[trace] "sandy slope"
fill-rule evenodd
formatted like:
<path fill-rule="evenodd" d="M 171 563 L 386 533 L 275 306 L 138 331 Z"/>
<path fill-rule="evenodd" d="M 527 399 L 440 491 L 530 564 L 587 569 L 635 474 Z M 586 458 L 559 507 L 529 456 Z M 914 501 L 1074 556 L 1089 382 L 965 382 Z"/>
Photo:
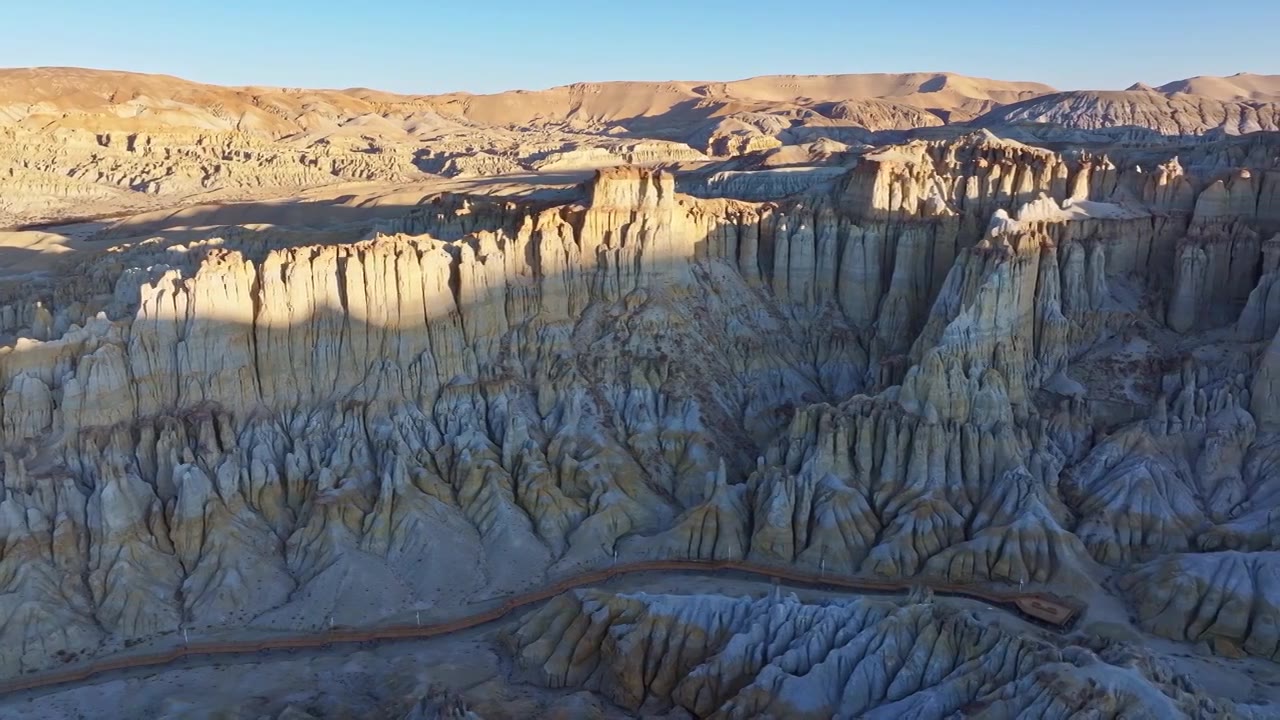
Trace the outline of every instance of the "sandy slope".
<path fill-rule="evenodd" d="M 1028 82 L 1009 82 L 942 73 L 863 74 L 802 76 L 792 75 L 764 76 L 728 82 L 681 81 L 580 83 L 536 91 L 517 90 L 487 95 L 460 93 L 435 96 L 407 96 L 362 89 L 340 91 L 250 87 L 237 88 L 206 85 L 168 76 L 71 68 L 24 68 L 0 70 L 0 99 L 13 117 L 24 104 L 34 116 L 47 112 L 98 113 L 129 103 L 150 107 L 155 118 L 173 124 L 192 110 L 176 106 L 218 107 L 205 118 L 195 113 L 185 118 L 199 128 L 229 123 L 260 130 L 284 132 L 299 124 L 284 117 L 335 110 L 354 116 L 386 110 L 388 105 L 428 108 L 494 125 L 528 124 L 580 115 L 603 121 L 668 113 L 683 103 L 711 100 L 744 107 L 765 104 L 804 104 L 860 99 L 892 99 L 912 106 L 950 111 L 973 108 L 988 103 L 1007 103 L 1054 91 L 1050 86 Z"/>
<path fill-rule="evenodd" d="M 188 127 L 206 130 L 240 130 L 264 134 L 325 133 L 345 128 L 352 133 L 383 136 L 466 122 L 497 126 L 541 125 L 551 123 L 608 123 L 637 118 L 693 116 L 704 118 L 790 105 L 804 107 L 854 100 L 885 100 L 912 107 L 964 116 L 1054 93 L 1054 87 L 1034 82 L 1014 82 L 943 73 L 901 73 L 762 76 L 732 81 L 604 82 L 581 83 L 533 91 L 515 90 L 493 94 L 400 95 L 367 89 L 321 90 L 207 85 L 169 76 L 74 68 L 38 68 L 0 69 L 0 123 L 45 129 L 85 125 L 87 115 L 95 115 L 95 128 L 136 131 L 159 127 Z M 1153 90 L 1165 95 L 1190 94 L 1220 102 L 1268 102 L 1280 99 L 1280 76 L 1243 74 L 1226 77 L 1200 76 L 1168 83 Z"/>
<path fill-rule="evenodd" d="M 1271 102 L 1280 101 L 1280 75 L 1264 75 L 1248 73 L 1240 73 L 1227 77 L 1201 76 L 1170 82 L 1157 88 L 1160 92 L 1194 94 L 1222 101 L 1248 101 Z"/>
<path fill-rule="evenodd" d="M 517 91 L 488 95 L 459 94 L 434 98 L 441 107 L 493 125 L 522 124 L 558 117 L 584 116 L 597 120 L 616 120 L 657 115 L 682 109 L 682 105 L 713 101 L 720 112 L 740 110 L 759 105 L 786 104 L 806 105 L 847 100 L 887 99 L 915 107 L 953 112 L 1015 101 L 1054 91 L 1051 87 L 1038 83 L 1001 81 L 967 77 L 948 73 L 908 73 L 900 74 L 790 75 L 763 76 L 728 82 L 633 82 L 581 83 L 532 92 Z"/>

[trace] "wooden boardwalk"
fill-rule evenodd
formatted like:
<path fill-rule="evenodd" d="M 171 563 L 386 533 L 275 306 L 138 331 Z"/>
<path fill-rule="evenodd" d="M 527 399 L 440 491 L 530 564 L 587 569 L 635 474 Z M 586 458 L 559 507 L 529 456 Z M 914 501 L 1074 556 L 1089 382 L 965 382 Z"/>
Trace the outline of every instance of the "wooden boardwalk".
<path fill-rule="evenodd" d="M 746 574 L 795 585 L 848 590 L 858 593 L 901 593 L 924 587 L 938 595 L 975 599 L 1025 617 L 1050 628 L 1064 630 L 1084 611 L 1084 605 L 1045 593 L 1023 593 L 984 589 L 974 586 L 842 577 L 803 571 L 794 568 L 729 561 L 661 560 L 624 563 L 577 575 L 530 592 L 511 597 L 493 609 L 442 623 L 423 625 L 399 625 L 354 629 L 340 629 L 257 640 L 189 643 L 166 651 L 144 654 L 126 654 L 64 668 L 37 672 L 0 681 L 0 696 L 58 685 L 78 683 L 97 676 L 141 668 L 164 666 L 186 658 L 237 655 L 286 650 L 319 649 L 330 646 L 432 638 L 478 627 L 499 620 L 519 609 L 543 602 L 572 589 L 604 583 L 622 575 L 658 572 L 735 573 Z"/>

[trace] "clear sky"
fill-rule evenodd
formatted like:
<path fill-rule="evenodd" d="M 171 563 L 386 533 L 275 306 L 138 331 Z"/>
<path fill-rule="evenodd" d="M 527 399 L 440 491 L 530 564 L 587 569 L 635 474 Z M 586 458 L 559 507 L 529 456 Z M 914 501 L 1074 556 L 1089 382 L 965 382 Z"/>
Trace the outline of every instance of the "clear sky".
<path fill-rule="evenodd" d="M 587 80 L 726 80 L 763 74 L 930 71 L 944 70 L 999 79 L 1041 81 L 1062 89 L 1119 89 L 1138 81 L 1156 84 L 1199 74 L 1280 73 L 1280 0 L 1237 0 L 1231 3 L 1200 0 L 880 0 L 551 0 L 0 0 L 0 66 L 65 65 L 165 73 L 205 82 L 339 88 L 362 86 L 402 92 L 493 91 L 516 88 L 533 89 Z"/>

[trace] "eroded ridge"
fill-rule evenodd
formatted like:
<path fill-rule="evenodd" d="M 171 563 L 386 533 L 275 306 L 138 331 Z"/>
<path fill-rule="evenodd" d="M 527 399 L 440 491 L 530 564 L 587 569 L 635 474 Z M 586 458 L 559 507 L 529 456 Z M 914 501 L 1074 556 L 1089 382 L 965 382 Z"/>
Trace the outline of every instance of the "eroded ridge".
<path fill-rule="evenodd" d="M 535 681 L 551 687 L 588 687 L 627 709 L 659 713 L 674 706 L 704 718 L 875 718 L 963 716 L 989 718 L 1027 717 L 1068 718 L 1083 712 L 1108 719 L 1128 716 L 1197 717 L 1214 711 L 1250 718 L 1256 708 L 1215 703 L 1189 678 L 1175 674 L 1135 647 L 1056 645 L 927 601 L 902 604 L 871 600 L 844 600 L 818 604 L 804 603 L 791 596 L 756 600 L 706 596 L 632 595 L 580 590 L 561 597 L 524 619 L 509 639 L 517 658 Z"/>

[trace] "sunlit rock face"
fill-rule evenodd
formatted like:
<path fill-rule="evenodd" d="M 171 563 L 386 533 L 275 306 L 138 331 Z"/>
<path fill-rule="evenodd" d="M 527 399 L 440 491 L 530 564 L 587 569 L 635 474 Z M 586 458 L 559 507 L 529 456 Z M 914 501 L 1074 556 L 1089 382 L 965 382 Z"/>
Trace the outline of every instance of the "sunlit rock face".
<path fill-rule="evenodd" d="M 4 446 L 0 520 L 0 671 L 8 676 L 186 630 L 309 629 L 380 624 L 421 609 L 445 618 L 474 612 L 473 604 L 629 558 L 731 560 L 925 584 L 1046 590 L 1135 615 L 1135 631 L 1191 642 L 1221 638 L 1247 654 L 1274 659 L 1277 641 L 1268 634 L 1277 423 L 1274 274 L 1280 198 L 1264 189 L 1280 167 L 1280 145 L 1252 139 L 1199 149 L 1194 170 L 1172 158 L 1146 170 L 1117 156 L 1049 151 L 982 133 L 878 148 L 826 185 L 768 201 L 700 199 L 677 192 L 672 172 L 628 167 L 599 170 L 567 204 L 447 197 L 377 225 L 316 230 L 257 227 L 130 241 L 22 288 L 0 310 L 0 438 Z M 1199 716 L 1211 701 L 1148 654 L 1038 642 L 928 605 L 853 600 L 829 606 L 727 599 L 654 599 L 583 593 L 562 597 L 520 622 L 513 651 L 545 684 L 586 688 L 631 711 L 656 703 L 703 717 L 914 716 L 1069 717 L 1102 701 L 1105 715 Z"/>

